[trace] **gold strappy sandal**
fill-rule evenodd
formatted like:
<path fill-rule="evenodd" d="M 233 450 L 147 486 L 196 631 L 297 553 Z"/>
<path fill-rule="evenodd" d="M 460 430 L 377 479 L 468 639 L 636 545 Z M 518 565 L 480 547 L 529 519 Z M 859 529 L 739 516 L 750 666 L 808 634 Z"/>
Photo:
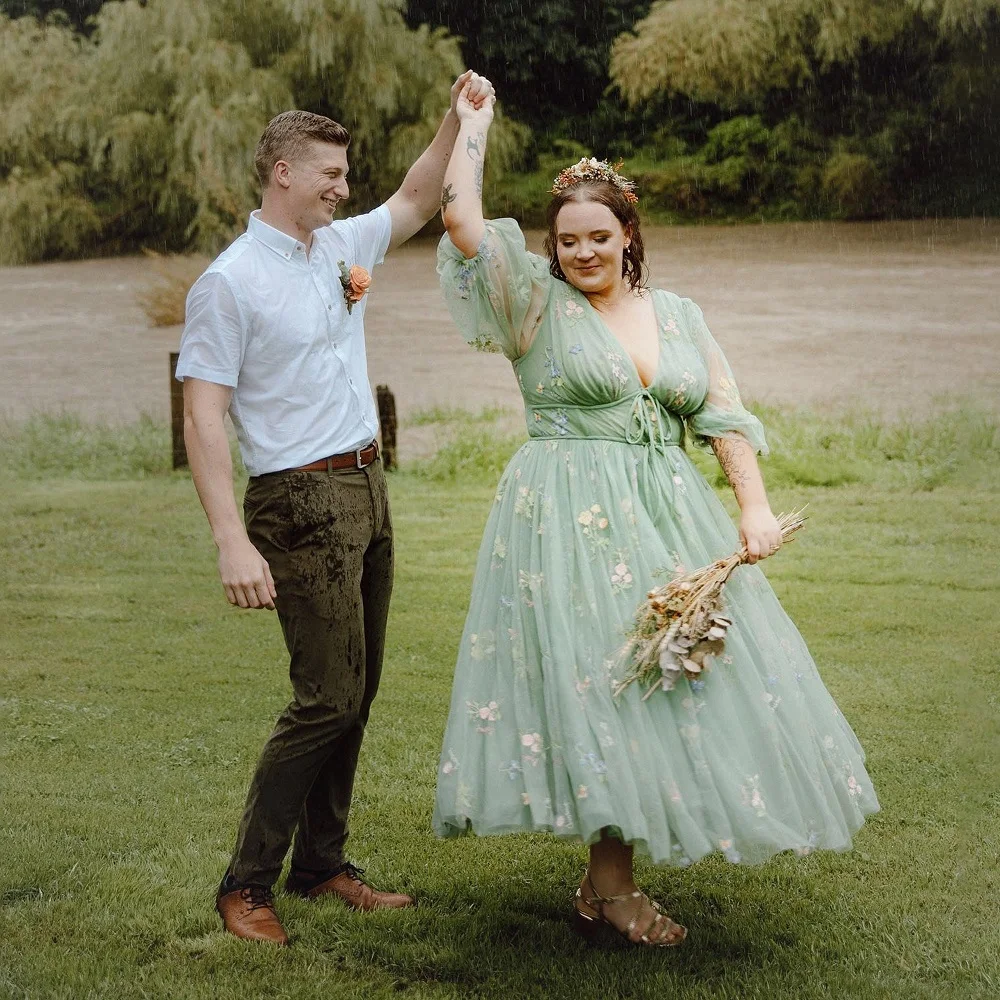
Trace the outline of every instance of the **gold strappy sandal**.
<path fill-rule="evenodd" d="M 578 887 L 574 904 L 574 930 L 587 940 L 592 940 L 603 927 L 607 927 L 631 943 L 649 947 L 676 947 L 684 941 L 687 935 L 687 928 L 675 922 L 665 913 L 657 902 L 648 898 L 641 890 L 607 897 L 601 896 L 596 890 L 588 873 L 586 880 L 594 896 L 587 898 Z M 637 937 L 633 936 L 638 927 L 643 908 L 641 901 L 627 927 L 619 930 L 604 914 L 604 907 L 609 904 L 630 900 L 644 900 L 649 903 L 653 910 L 652 920 Z M 587 914 L 580 909 L 581 903 L 596 910 L 596 915 Z M 664 925 L 670 925 L 669 929 L 663 931 Z"/>

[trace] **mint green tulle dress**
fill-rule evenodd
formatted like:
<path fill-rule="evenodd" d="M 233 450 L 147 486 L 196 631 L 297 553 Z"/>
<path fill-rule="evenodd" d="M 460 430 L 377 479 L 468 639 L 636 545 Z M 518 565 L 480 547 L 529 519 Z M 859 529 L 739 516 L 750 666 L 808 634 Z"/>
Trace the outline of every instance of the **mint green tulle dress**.
<path fill-rule="evenodd" d="M 606 827 L 658 863 L 685 866 L 714 851 L 734 862 L 758 863 L 781 851 L 846 850 L 866 815 L 879 809 L 861 746 L 827 690 L 802 639 L 758 567 L 739 567 L 724 591 L 732 624 L 723 654 L 702 677 L 644 699 L 638 685 L 614 698 L 624 632 L 649 588 L 677 569 L 691 570 L 734 552 L 739 536 L 727 512 L 685 452 L 683 441 L 742 435 L 760 452 L 767 452 L 762 426 L 742 405 L 731 371 L 695 303 L 659 289 L 652 293 L 660 329 L 660 359 L 654 381 L 644 388 L 632 360 L 580 291 L 550 275 L 547 260 L 528 252 L 513 219 L 492 220 L 476 257 L 466 260 L 445 235 L 437 253 L 440 279 L 453 318 L 471 345 L 509 357 L 523 393 L 529 439 L 514 455 L 500 480 L 480 548 L 438 771 L 433 827 L 441 835 L 543 831 L 593 844 Z"/>

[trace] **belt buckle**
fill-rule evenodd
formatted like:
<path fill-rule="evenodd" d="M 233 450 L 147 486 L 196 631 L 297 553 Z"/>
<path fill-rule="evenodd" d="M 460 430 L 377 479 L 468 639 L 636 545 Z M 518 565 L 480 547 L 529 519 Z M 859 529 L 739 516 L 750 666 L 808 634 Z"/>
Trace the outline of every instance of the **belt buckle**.
<path fill-rule="evenodd" d="M 364 448 L 355 450 L 356 468 L 359 470 L 365 468 L 365 464 L 362 463 L 361 455 Z"/>

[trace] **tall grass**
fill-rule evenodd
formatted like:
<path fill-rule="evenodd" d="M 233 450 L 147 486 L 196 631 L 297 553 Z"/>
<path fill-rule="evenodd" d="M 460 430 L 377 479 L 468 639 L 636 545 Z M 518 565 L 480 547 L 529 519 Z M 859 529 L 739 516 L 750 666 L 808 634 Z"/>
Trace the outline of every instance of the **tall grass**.
<path fill-rule="evenodd" d="M 210 263 L 210 259 L 203 255 L 163 255 L 147 250 L 147 255 L 153 259 L 153 275 L 139 291 L 136 297 L 151 324 L 158 327 L 184 324 L 186 297 L 192 285 Z"/>

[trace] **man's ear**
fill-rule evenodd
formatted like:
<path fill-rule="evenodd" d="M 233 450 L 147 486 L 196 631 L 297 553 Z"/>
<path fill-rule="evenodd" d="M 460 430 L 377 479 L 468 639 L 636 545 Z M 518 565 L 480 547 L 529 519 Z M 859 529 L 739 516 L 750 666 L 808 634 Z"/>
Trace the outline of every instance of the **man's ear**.
<path fill-rule="evenodd" d="M 286 189 L 290 187 L 290 174 L 291 168 L 287 161 L 279 160 L 275 164 L 272 173 L 272 177 L 275 183 L 282 188 Z"/>

